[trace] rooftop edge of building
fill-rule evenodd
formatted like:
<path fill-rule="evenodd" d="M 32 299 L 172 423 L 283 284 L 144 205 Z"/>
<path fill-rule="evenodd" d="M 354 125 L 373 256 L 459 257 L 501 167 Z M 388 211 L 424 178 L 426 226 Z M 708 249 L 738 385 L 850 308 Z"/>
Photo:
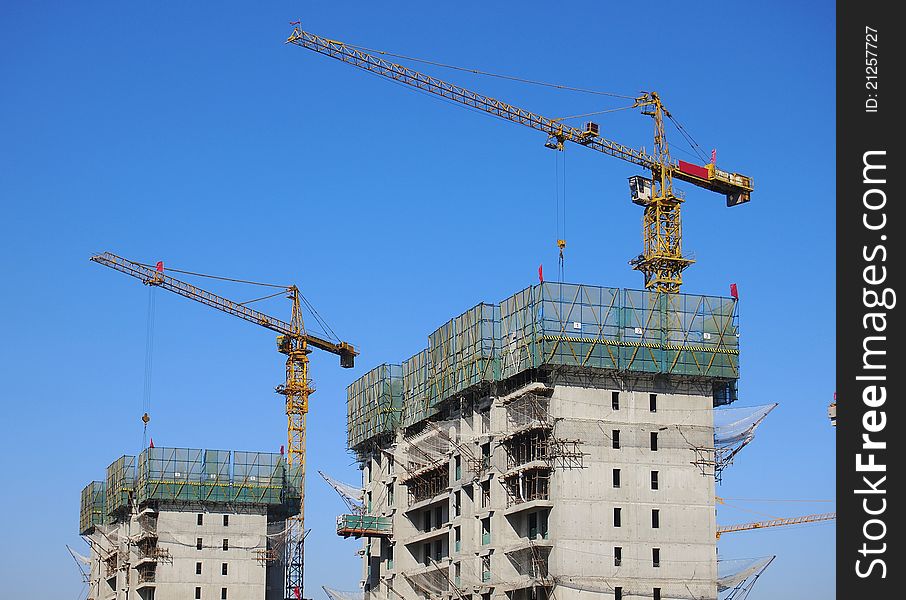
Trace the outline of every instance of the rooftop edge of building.
<path fill-rule="evenodd" d="M 428 336 L 428 347 L 398 364 L 382 363 L 347 387 L 348 448 L 355 450 L 366 442 L 433 417 L 446 400 L 486 385 L 506 381 L 532 371 L 547 369 L 568 369 L 617 375 L 630 374 L 713 381 L 715 406 L 734 402 L 739 371 L 739 337 L 737 300 L 726 297 L 667 293 L 546 281 L 526 288 L 496 304 L 480 303 L 440 326 Z"/>
<path fill-rule="evenodd" d="M 83 535 L 90 533 L 97 524 L 109 524 L 127 516 L 132 510 L 157 503 L 175 503 L 213 507 L 265 507 L 268 511 L 287 516 L 298 513 L 302 472 L 296 467 L 289 469 L 284 455 L 274 453 L 156 447 L 148 447 L 137 456 L 124 455 L 112 462 L 106 469 L 106 480 L 90 482 L 81 492 L 79 533 Z"/>

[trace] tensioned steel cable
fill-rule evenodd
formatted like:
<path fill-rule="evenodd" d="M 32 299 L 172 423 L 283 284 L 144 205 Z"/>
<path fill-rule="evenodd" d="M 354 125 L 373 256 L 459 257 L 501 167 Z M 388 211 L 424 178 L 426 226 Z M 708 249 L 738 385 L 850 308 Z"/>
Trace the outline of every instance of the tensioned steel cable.
<path fill-rule="evenodd" d="M 343 45 L 362 51 L 430 65 L 468 73 L 546 87 L 568 91 L 635 100 L 636 97 L 617 93 L 570 86 L 535 80 L 463 67 L 394 53 L 351 44 L 344 43 Z"/>
<path fill-rule="evenodd" d="M 144 375 L 142 404 L 143 436 L 141 451 L 147 447 L 148 441 L 148 423 L 150 419 L 153 363 L 154 321 L 155 323 L 155 298 L 156 296 L 154 286 L 149 286 L 148 309 L 147 313 L 146 334 L 145 370 Z"/>
<path fill-rule="evenodd" d="M 667 116 L 670 119 L 690 145 L 695 151 L 699 151 L 699 156 L 703 161 L 708 161 L 709 159 L 701 147 L 692 137 L 677 119 L 671 115 Z"/>
<path fill-rule="evenodd" d="M 282 291 L 273 294 L 237 303 L 243 305 L 275 297 L 288 290 L 291 286 L 226 277 L 207 274 L 167 267 L 166 271 L 222 281 L 267 287 L 279 289 Z M 327 331 L 323 332 L 332 336 L 335 340 L 339 340 L 339 338 L 310 302 L 300 293 L 300 297 L 320 325 Z M 155 268 L 155 265 L 134 262 L 134 264 L 149 268 Z"/>
<path fill-rule="evenodd" d="M 183 270 L 167 267 L 166 271 L 200 277 L 238 283 L 283 289 L 289 289 L 290 286 L 259 282 L 218 276 Z M 148 264 L 135 262 L 134 264 L 149 268 L 156 268 L 156 266 Z"/>

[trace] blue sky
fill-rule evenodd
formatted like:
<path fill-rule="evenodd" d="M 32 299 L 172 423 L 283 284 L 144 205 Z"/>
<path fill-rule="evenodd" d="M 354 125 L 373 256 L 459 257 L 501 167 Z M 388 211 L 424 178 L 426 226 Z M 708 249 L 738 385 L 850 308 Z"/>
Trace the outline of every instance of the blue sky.
<path fill-rule="evenodd" d="M 684 185 L 684 246 L 699 261 L 685 273 L 685 292 L 726 295 L 730 281 L 739 284 L 742 337 L 741 404 L 781 403 L 725 476 L 717 494 L 731 498 L 831 500 L 834 493 L 834 433 L 824 413 L 834 391 L 835 24 L 833 3 L 784 2 L 683 4 L 547 3 L 357 3 L 318 7 L 310 3 L 171 3 L 161 6 L 106 2 L 0 3 L 0 177 L 3 320 L 0 467 L 7 478 L 0 496 L 0 597 L 40 598 L 51 581 L 59 598 L 78 598 L 82 587 L 65 544 L 84 549 L 77 535 L 79 490 L 117 457 L 140 449 L 148 289 L 87 259 L 105 249 L 138 260 L 265 281 L 297 283 L 338 333 L 363 348 L 356 370 L 340 370 L 331 354 L 312 356 L 316 386 L 309 422 L 309 466 L 353 482 L 358 474 L 345 448 L 345 385 L 378 363 L 399 360 L 424 347 L 429 331 L 480 301 L 496 302 L 536 280 L 538 263 L 556 274 L 555 161 L 541 134 L 408 91 L 311 52 L 282 44 L 296 18 L 313 32 L 365 46 L 501 73 L 630 95 L 653 88 L 706 152 L 716 146 L 719 166 L 755 177 L 752 203 L 728 210 L 719 196 Z M 157 295 L 151 431 L 157 445 L 277 450 L 286 436 L 280 398 L 272 392 L 284 370 L 269 333 L 182 299 Z M 640 287 L 642 278 L 625 263 L 639 252 L 641 210 L 629 202 L 626 178 L 638 172 L 632 166 L 579 147 L 566 152 L 566 280 L 607 286 Z M 778 556 L 750 598 L 833 597 L 834 524 L 734 534 L 719 542 L 721 557 Z M 320 598 L 320 585 L 353 590 L 359 577 L 356 543 L 335 538 L 334 517 L 344 505 L 320 479 L 309 477 L 307 591 Z M 429 72 L 554 117 L 621 107 L 622 102 L 434 69 Z M 833 503 L 734 503 L 718 514 L 724 523 L 832 510 Z M 650 122 L 631 110 L 597 117 L 603 134 L 628 145 L 651 148 Z M 675 158 L 693 159 L 678 132 L 668 130 Z M 256 291 L 220 285 L 218 291 L 246 300 Z M 289 308 L 277 302 L 263 307 L 280 315 Z"/>

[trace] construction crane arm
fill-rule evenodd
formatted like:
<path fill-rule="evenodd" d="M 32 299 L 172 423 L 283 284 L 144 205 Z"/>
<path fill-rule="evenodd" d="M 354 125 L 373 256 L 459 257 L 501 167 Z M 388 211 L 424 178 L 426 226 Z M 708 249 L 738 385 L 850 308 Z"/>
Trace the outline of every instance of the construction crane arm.
<path fill-rule="evenodd" d="M 221 311 L 266 328 L 284 336 L 297 337 L 304 340 L 308 345 L 340 356 L 342 367 L 354 367 L 354 357 L 358 354 L 352 345 L 346 342 L 334 342 L 303 332 L 298 332 L 287 322 L 172 277 L 153 268 L 129 260 L 109 252 L 105 252 L 91 257 L 90 260 L 136 278 L 146 285 L 154 285 Z M 287 292 L 292 294 L 292 287 L 288 287 Z"/>
<path fill-rule="evenodd" d="M 722 526 L 717 527 L 716 537 L 719 539 L 722 534 L 733 532 L 774 527 L 817 522 L 832 520 L 836 519 L 836 513 L 822 513 L 790 518 L 780 518 L 772 520 Z"/>
<path fill-rule="evenodd" d="M 289 516 L 290 521 L 284 543 L 285 561 L 285 599 L 302 597 L 304 558 L 304 513 L 307 417 L 309 398 L 314 391 L 309 378 L 309 354 L 314 347 L 340 356 L 340 367 L 352 368 L 357 351 L 347 342 L 334 342 L 306 333 L 300 302 L 303 298 L 297 286 L 273 286 L 283 290 L 292 303 L 292 317 L 287 322 L 210 292 L 165 274 L 162 263 L 153 268 L 107 252 L 93 256 L 90 260 L 136 278 L 145 284 L 158 287 L 278 333 L 277 350 L 286 356 L 285 382 L 274 390 L 285 398 L 287 426 L 286 474 L 298 483 L 298 512 Z"/>
<path fill-rule="evenodd" d="M 560 120 L 550 118 L 386 60 L 341 42 L 322 37 L 295 27 L 287 42 L 313 51 L 409 86 L 545 133 L 557 140 L 559 148 L 565 142 L 569 141 L 657 172 L 663 168 L 657 158 L 646 153 L 600 136 L 597 132 L 566 125 Z M 670 176 L 703 188 L 726 194 L 728 206 L 748 202 L 753 183 L 751 178 L 719 170 L 712 164 L 702 167 L 680 161 L 663 166 Z M 653 103 L 651 94 L 645 93 L 634 102 L 634 107 L 646 107 Z"/>

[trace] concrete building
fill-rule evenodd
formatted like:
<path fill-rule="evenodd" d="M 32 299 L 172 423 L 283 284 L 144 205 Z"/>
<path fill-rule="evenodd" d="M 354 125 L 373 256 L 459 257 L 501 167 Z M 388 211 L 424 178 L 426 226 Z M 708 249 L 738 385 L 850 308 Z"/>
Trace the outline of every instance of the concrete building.
<path fill-rule="evenodd" d="M 734 299 L 644 292 L 552 283 L 530 287 L 497 305 L 480 304 L 429 335 L 429 347 L 400 365 L 381 365 L 349 387 L 349 447 L 358 454 L 363 473 L 362 513 L 338 518 L 338 534 L 364 538 L 362 584 L 366 598 L 575 599 L 716 599 L 718 592 L 715 497 L 715 476 L 720 465 L 714 437 L 713 408 L 734 401 L 738 366 L 738 341 Z"/>
<path fill-rule="evenodd" d="M 90 547 L 89 600 L 157 600 L 182 599 L 275 600 L 284 598 L 284 542 L 287 517 L 298 512 L 298 484 L 286 476 L 283 457 L 278 454 L 165 448 L 148 448 L 137 457 L 123 456 L 108 467 L 106 480 L 93 482 L 82 491 L 80 532 Z"/>

